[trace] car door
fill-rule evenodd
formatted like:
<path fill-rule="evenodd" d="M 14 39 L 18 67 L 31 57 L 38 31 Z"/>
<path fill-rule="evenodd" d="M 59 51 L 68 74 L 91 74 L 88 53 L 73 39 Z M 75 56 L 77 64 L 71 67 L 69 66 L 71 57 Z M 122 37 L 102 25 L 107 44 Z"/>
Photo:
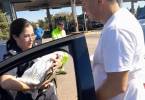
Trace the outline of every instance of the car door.
<path fill-rule="evenodd" d="M 85 37 L 83 33 L 75 33 L 77 34 L 70 35 L 66 37 L 53 41 L 46 43 L 43 44 L 35 47 L 22 53 L 18 54 L 17 55 L 7 59 L 1 62 L 0 63 L 0 75 L 1 75 L 8 71 L 13 69 L 14 68 L 19 64 L 20 64 L 24 63 L 28 61 L 44 55 L 55 51 L 60 50 L 67 52 L 72 56 L 74 63 L 75 74 L 76 78 L 77 92 L 77 100 L 96 100 L 95 94 L 94 83 L 92 74 L 90 61 L 89 58 L 88 50 Z M 68 50 L 61 49 L 59 48 L 63 47 L 66 46 L 68 47 Z"/>

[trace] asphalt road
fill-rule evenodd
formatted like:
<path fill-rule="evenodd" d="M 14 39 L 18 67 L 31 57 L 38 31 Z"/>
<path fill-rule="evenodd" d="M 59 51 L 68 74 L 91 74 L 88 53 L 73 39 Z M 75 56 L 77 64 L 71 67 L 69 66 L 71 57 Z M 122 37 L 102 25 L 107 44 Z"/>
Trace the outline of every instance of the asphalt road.
<path fill-rule="evenodd" d="M 75 78 L 74 67 L 73 62 L 73 60 L 70 55 L 70 60 L 68 62 L 65 66 L 65 68 L 67 72 L 67 74 L 65 75 L 58 75 L 57 78 L 58 86 L 57 88 L 59 100 L 78 100 L 77 97 L 77 90 Z M 92 55 L 94 53 L 96 45 L 97 45 L 98 41 L 98 37 L 97 33 L 93 33 L 95 32 L 91 33 L 87 33 L 86 35 L 86 39 L 88 47 L 89 55 Z"/>

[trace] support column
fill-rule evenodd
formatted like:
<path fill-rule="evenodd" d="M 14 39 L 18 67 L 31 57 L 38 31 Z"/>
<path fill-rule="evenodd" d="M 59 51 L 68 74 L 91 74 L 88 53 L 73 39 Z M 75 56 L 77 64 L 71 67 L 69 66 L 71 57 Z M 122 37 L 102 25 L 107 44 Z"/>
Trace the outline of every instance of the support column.
<path fill-rule="evenodd" d="M 47 15 L 48 23 L 51 23 L 51 15 L 49 9 L 49 8 L 45 11 L 47 11 Z"/>
<path fill-rule="evenodd" d="M 131 13 L 135 15 L 135 10 L 134 5 L 134 1 L 131 1 L 131 10 L 130 8 Z"/>
<path fill-rule="evenodd" d="M 2 3 L 3 8 L 6 13 L 7 18 L 9 23 L 10 23 L 17 18 L 15 10 L 13 4 L 9 1 L 11 0 L 4 0 Z"/>
<path fill-rule="evenodd" d="M 51 31 L 53 27 L 52 26 L 51 16 L 49 8 L 45 10 L 48 12 L 47 13 L 47 17 L 49 25 L 50 31 Z"/>
<path fill-rule="evenodd" d="M 86 12 L 83 6 L 82 7 L 83 16 L 84 20 L 84 25 L 86 26 L 84 26 L 86 33 L 88 31 L 87 24 L 88 19 L 86 17 Z"/>
<path fill-rule="evenodd" d="M 12 12 L 12 16 L 13 20 L 17 19 L 16 10 L 15 12 L 14 4 L 11 4 Z"/>
<path fill-rule="evenodd" d="M 120 8 L 121 6 L 122 8 L 123 0 L 118 0 Z"/>
<path fill-rule="evenodd" d="M 88 31 L 87 26 L 86 13 L 84 10 L 83 12 L 84 24 L 85 31 L 87 32 Z"/>
<path fill-rule="evenodd" d="M 78 32 L 79 31 L 78 26 L 78 22 L 76 12 L 76 0 L 71 0 L 72 11 L 74 20 L 75 26 L 75 31 Z"/>

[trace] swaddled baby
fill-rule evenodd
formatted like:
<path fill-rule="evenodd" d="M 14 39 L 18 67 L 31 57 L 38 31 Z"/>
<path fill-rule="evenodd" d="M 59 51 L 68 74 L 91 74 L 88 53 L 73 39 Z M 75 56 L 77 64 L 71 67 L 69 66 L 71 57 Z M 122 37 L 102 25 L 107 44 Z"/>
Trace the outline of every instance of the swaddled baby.
<path fill-rule="evenodd" d="M 62 64 L 66 63 L 68 58 L 68 54 L 64 52 L 60 51 L 59 51 L 49 54 L 46 55 L 38 58 L 36 59 L 34 64 L 29 68 L 26 70 L 22 76 L 23 77 L 18 78 L 19 80 L 26 83 L 30 85 L 38 85 L 42 83 L 45 79 L 47 75 L 47 73 L 51 67 L 53 67 L 54 60 L 52 59 L 55 59 L 59 57 L 59 59 L 61 59 Z"/>

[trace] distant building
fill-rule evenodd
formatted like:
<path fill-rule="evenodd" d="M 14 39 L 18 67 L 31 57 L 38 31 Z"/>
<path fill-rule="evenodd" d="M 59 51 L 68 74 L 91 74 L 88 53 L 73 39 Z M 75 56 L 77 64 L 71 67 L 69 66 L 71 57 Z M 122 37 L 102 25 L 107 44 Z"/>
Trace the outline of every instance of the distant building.
<path fill-rule="evenodd" d="M 141 8 L 139 6 L 137 9 L 137 14 L 136 15 L 137 19 L 145 19 L 145 6 Z"/>

